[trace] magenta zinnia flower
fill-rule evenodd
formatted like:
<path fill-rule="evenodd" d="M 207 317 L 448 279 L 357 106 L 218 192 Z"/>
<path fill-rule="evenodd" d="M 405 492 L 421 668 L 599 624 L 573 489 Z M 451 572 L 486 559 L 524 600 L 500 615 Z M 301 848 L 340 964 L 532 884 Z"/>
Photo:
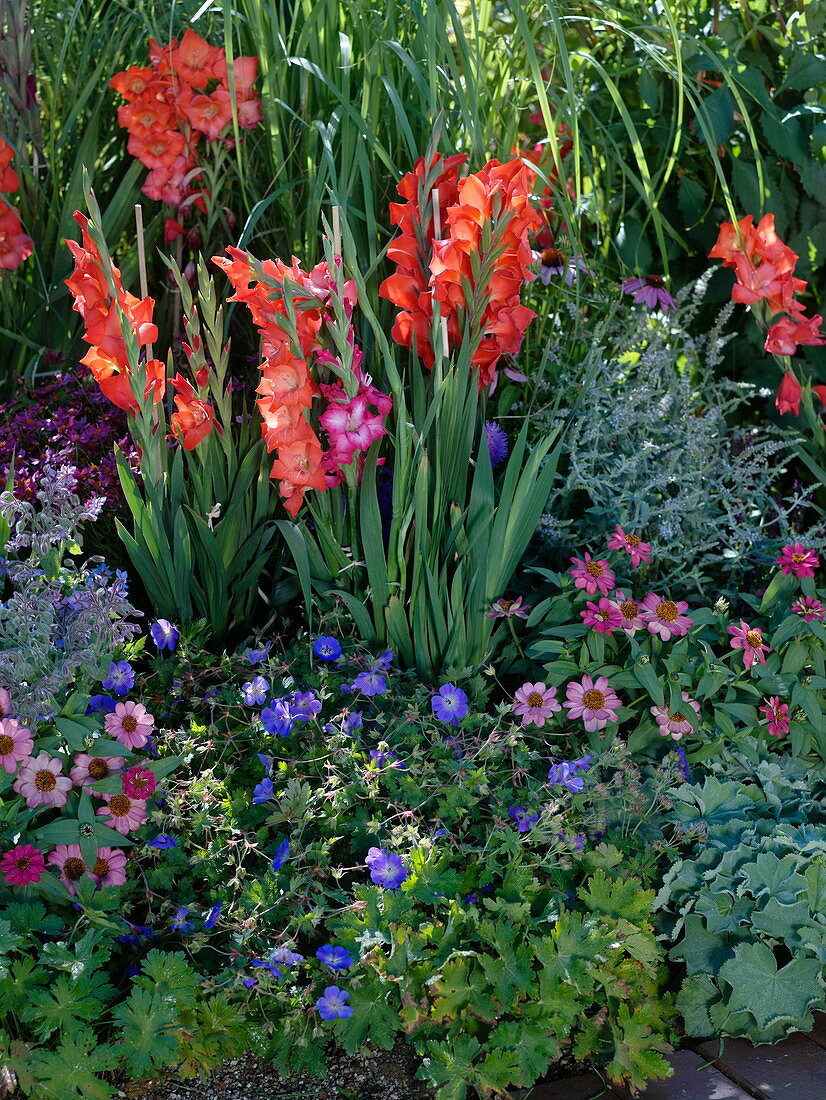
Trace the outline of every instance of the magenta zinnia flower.
<path fill-rule="evenodd" d="M 70 778 L 62 775 L 62 762 L 58 759 L 51 758 L 45 753 L 41 753 L 36 757 L 30 758 L 22 767 L 14 785 L 14 790 L 23 797 L 29 807 L 48 806 L 62 807 L 67 801 L 68 793 L 73 786 Z"/>
<path fill-rule="evenodd" d="M 519 617 L 526 620 L 531 606 L 523 603 L 523 597 L 520 596 L 513 600 L 501 598 L 490 605 L 490 609 L 485 613 L 485 617 L 496 619 Z"/>
<path fill-rule="evenodd" d="M 556 698 L 557 690 L 553 687 L 547 688 L 544 683 L 525 683 L 515 692 L 515 702 L 512 709 L 515 714 L 521 717 L 523 725 L 534 724 L 539 727 L 543 726 L 552 713 L 561 711 L 561 706 Z"/>
<path fill-rule="evenodd" d="M 621 618 L 620 626 L 626 634 L 631 636 L 638 630 L 643 629 L 645 625 L 640 614 L 640 606 L 635 600 L 625 597 L 624 593 L 617 590 L 614 594 L 615 606 Z"/>
<path fill-rule="evenodd" d="M 9 774 L 13 774 L 16 770 L 19 763 L 27 761 L 31 756 L 34 744 L 30 731 L 26 728 L 20 726 L 16 719 L 8 717 L 0 718 L 0 766 Z"/>
<path fill-rule="evenodd" d="M 105 824 L 113 828 L 123 835 L 140 826 L 147 818 L 146 805 L 144 801 L 133 799 L 123 793 L 114 795 L 102 795 L 107 804 L 97 810 L 97 815 L 103 817 Z"/>
<path fill-rule="evenodd" d="M 791 603 L 791 610 L 803 617 L 805 621 L 822 620 L 826 617 L 826 609 L 821 601 L 809 596 L 803 596 Z"/>
<path fill-rule="evenodd" d="M 142 704 L 131 702 L 118 702 L 114 712 L 105 716 L 104 723 L 106 731 L 129 749 L 143 748 L 151 733 L 154 725 L 154 719 Z"/>
<path fill-rule="evenodd" d="M 0 858 L 0 870 L 5 876 L 7 884 L 25 886 L 31 883 L 38 882 L 45 872 L 45 861 L 42 851 L 29 844 L 14 847 Z"/>
<path fill-rule="evenodd" d="M 598 590 L 603 595 L 607 595 L 615 587 L 615 577 L 607 561 L 602 559 L 596 560 L 592 559 L 590 554 L 586 552 L 583 560 L 572 556 L 571 560 L 575 566 L 567 571 L 574 579 L 575 587 L 584 590 L 588 595 L 592 595 Z"/>
<path fill-rule="evenodd" d="M 88 869 L 79 845 L 73 844 L 71 845 L 57 845 L 53 852 L 48 856 L 48 862 L 60 869 L 60 879 L 72 895 L 76 894 L 75 884 L 86 874 Z"/>
<path fill-rule="evenodd" d="M 680 710 L 671 712 L 667 706 L 653 706 L 649 708 L 658 726 L 660 734 L 664 736 L 671 736 L 675 741 L 692 732 L 692 726 Z M 681 693 L 683 701 L 694 710 L 699 717 L 700 711 L 700 705 L 690 697 L 684 689 Z"/>
<path fill-rule="evenodd" d="M 663 277 L 656 275 L 648 275 L 641 278 L 627 278 L 623 280 L 622 287 L 623 292 L 633 296 L 635 303 L 644 304 L 651 310 L 659 308 L 665 312 L 676 307 L 674 300 L 666 289 Z"/>
<path fill-rule="evenodd" d="M 122 850 L 107 847 L 98 849 L 96 862 L 86 873 L 93 879 L 98 887 L 115 886 L 123 885 L 126 880 L 125 868 L 126 864 L 126 857 Z"/>
<path fill-rule="evenodd" d="M 570 720 L 582 717 L 586 731 L 591 732 L 605 728 L 609 721 L 617 721 L 616 711 L 622 706 L 619 698 L 610 686 L 606 677 L 599 677 L 595 680 L 585 673 L 580 683 L 573 682 L 568 684 L 566 690 L 566 701 L 567 715 Z"/>
<path fill-rule="evenodd" d="M 641 617 L 645 623 L 649 632 L 653 634 L 658 634 L 663 641 L 667 641 L 674 637 L 685 635 L 693 624 L 692 620 L 683 613 L 688 609 L 688 604 L 683 601 L 664 600 L 655 593 L 651 593 L 642 602 Z"/>
<path fill-rule="evenodd" d="M 149 769 L 136 764 L 127 770 L 122 777 L 122 792 L 134 800 L 147 800 L 156 790 L 156 780 L 154 775 Z"/>
<path fill-rule="evenodd" d="M 625 533 L 618 523 L 616 530 L 607 543 L 608 549 L 624 549 L 630 555 L 632 567 L 637 568 L 641 562 L 649 562 L 652 546 L 643 542 L 637 535 L 630 533 Z"/>
<path fill-rule="evenodd" d="M 597 632 L 608 634 L 622 626 L 623 618 L 615 603 L 606 597 L 602 597 L 596 602 L 586 602 L 586 610 L 579 612 L 585 625 L 593 627 Z"/>
<path fill-rule="evenodd" d="M 780 698 L 775 696 L 768 699 L 766 704 L 762 705 L 759 710 L 765 713 L 768 719 L 768 732 L 772 735 L 779 737 L 783 736 L 789 732 L 790 725 L 789 714 L 789 708 L 787 704 L 781 703 Z"/>
<path fill-rule="evenodd" d="M 729 626 L 728 631 L 732 636 L 730 644 L 733 649 L 742 649 L 745 668 L 750 670 L 755 661 L 765 664 L 764 652 L 771 652 L 770 647 L 764 644 L 761 629 L 751 627 L 742 619 L 739 626 Z"/>
<path fill-rule="evenodd" d="M 776 560 L 776 564 L 780 566 L 782 573 L 786 575 L 793 574 L 799 578 L 813 576 L 820 563 L 816 553 L 812 550 L 804 548 L 802 543 L 798 542 L 792 545 L 783 546 L 780 556 Z"/>
<path fill-rule="evenodd" d="M 72 782 L 77 786 L 86 786 L 105 779 L 120 772 L 125 764 L 125 758 L 120 756 L 110 757 L 93 757 L 88 754 L 81 753 L 74 756 L 74 765 L 70 772 Z"/>

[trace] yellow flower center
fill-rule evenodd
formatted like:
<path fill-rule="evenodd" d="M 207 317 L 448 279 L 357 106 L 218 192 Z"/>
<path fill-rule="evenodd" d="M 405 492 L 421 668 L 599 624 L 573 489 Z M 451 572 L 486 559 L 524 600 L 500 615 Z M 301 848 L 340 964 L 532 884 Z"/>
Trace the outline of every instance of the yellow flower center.
<path fill-rule="evenodd" d="M 603 566 L 599 562 L 593 561 L 586 564 L 586 572 L 594 578 L 598 578 L 602 576 L 604 572 Z"/>
<path fill-rule="evenodd" d="M 676 620 L 679 614 L 678 609 L 675 603 L 671 601 L 662 601 L 657 608 L 656 612 L 657 616 L 661 621 L 668 622 L 672 622 Z"/>
<path fill-rule="evenodd" d="M 671 721 L 678 723 L 684 723 L 686 720 L 685 716 L 679 711 L 670 714 L 669 717 Z"/>
<path fill-rule="evenodd" d="M 5 735 L 0 735 L 0 756 L 4 756 L 9 754 L 13 751 L 15 744 L 14 740 L 10 736 L 3 734 Z"/>
<path fill-rule="evenodd" d="M 603 608 L 596 611 L 596 616 L 604 621 L 608 621 L 611 617 L 611 610 Z"/>
<path fill-rule="evenodd" d="M 527 701 L 530 708 L 538 708 L 542 707 L 544 703 L 544 699 L 543 695 L 535 691 L 528 694 Z"/>
<path fill-rule="evenodd" d="M 92 870 L 92 873 L 96 876 L 103 878 L 109 873 L 110 867 L 109 861 L 105 858 L 99 857 L 96 861 Z"/>
<path fill-rule="evenodd" d="M 49 770 L 43 770 L 37 772 L 35 776 L 35 786 L 38 791 L 45 792 L 49 792 L 55 789 L 57 782 L 55 774 Z"/>
<path fill-rule="evenodd" d="M 63 868 L 63 873 L 65 877 L 71 881 L 78 881 L 86 871 L 86 865 L 84 861 L 77 857 L 71 857 L 65 861 Z"/>
<path fill-rule="evenodd" d="M 636 547 L 639 546 L 642 540 L 634 534 L 626 534 L 625 538 L 628 545 L 632 547 Z"/>
<path fill-rule="evenodd" d="M 15 860 L 14 865 L 18 870 L 22 871 L 26 871 L 30 865 L 31 861 L 29 857 L 19 857 L 19 858 Z"/>
<path fill-rule="evenodd" d="M 121 725 L 124 732 L 133 733 L 138 729 L 138 719 L 132 714 L 128 714 L 121 719 Z"/>
<path fill-rule="evenodd" d="M 89 763 L 88 768 L 88 772 L 91 778 L 98 781 L 108 777 L 110 773 L 109 767 L 106 761 L 101 758 L 94 758 Z"/>
<path fill-rule="evenodd" d="M 125 795 L 119 794 L 109 800 L 108 805 L 110 812 L 113 817 L 122 817 L 127 816 L 131 808 L 131 800 Z"/>
<path fill-rule="evenodd" d="M 638 604 L 632 600 L 626 600 L 620 606 L 620 611 L 624 619 L 629 620 L 633 620 L 638 616 L 639 610 Z"/>
<path fill-rule="evenodd" d="M 758 629 L 752 629 L 746 632 L 746 641 L 749 646 L 753 648 L 759 648 L 762 644 L 762 632 Z"/>
<path fill-rule="evenodd" d="M 791 556 L 793 563 L 798 564 L 805 562 L 808 556 L 808 553 L 793 553 Z"/>
<path fill-rule="evenodd" d="M 604 706 L 605 700 L 605 696 L 600 690 L 592 689 L 585 692 L 582 698 L 584 706 L 588 709 L 593 710 L 599 710 Z"/>

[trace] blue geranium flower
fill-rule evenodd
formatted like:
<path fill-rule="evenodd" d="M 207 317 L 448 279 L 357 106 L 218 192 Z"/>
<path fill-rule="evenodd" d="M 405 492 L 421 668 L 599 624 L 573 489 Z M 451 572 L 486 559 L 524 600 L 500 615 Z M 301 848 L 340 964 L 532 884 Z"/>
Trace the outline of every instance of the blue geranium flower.
<path fill-rule="evenodd" d="M 376 847 L 370 847 L 365 862 L 371 873 L 371 881 L 388 889 L 397 889 L 408 876 L 402 860 L 398 855 Z"/>
<path fill-rule="evenodd" d="M 177 628 L 166 619 L 161 618 L 151 625 L 150 629 L 150 633 L 154 642 L 159 650 L 166 649 L 173 651 L 176 647 L 179 637 L 179 632 Z"/>
<path fill-rule="evenodd" d="M 273 796 L 274 791 L 272 779 L 267 775 L 253 790 L 252 804 L 259 804 L 270 800 Z"/>
<path fill-rule="evenodd" d="M 329 1021 L 339 1018 L 345 1019 L 353 1015 L 354 1009 L 345 1003 L 350 997 L 348 992 L 340 989 L 336 986 L 325 987 L 324 994 L 316 1001 L 316 1006 L 322 1019 Z"/>
<path fill-rule="evenodd" d="M 281 842 L 277 848 L 272 861 L 272 870 L 277 873 L 281 870 L 289 857 L 290 851 L 290 843 L 288 839 Z"/>
<path fill-rule="evenodd" d="M 345 948 L 340 946 L 327 944 L 319 948 L 316 952 L 316 957 L 326 966 L 332 970 L 346 969 L 353 965 L 354 961 L 350 953 Z"/>
<path fill-rule="evenodd" d="M 508 810 L 508 815 L 515 823 L 519 832 L 524 833 L 530 831 L 533 824 L 539 820 L 539 814 L 529 814 L 524 807 L 516 805 L 511 805 Z"/>
<path fill-rule="evenodd" d="M 117 700 L 110 696 L 102 694 L 97 694 L 91 696 L 87 705 L 86 714 L 101 713 L 105 714 L 114 713 L 117 704 Z"/>
<path fill-rule="evenodd" d="M 431 706 L 436 717 L 453 725 L 458 725 L 468 712 L 468 699 L 464 691 L 449 683 L 442 686 L 439 690 L 431 699 Z"/>
<path fill-rule="evenodd" d="M 160 834 L 153 839 L 147 842 L 149 846 L 159 849 L 164 850 L 178 847 L 178 841 L 171 835 Z"/>
<path fill-rule="evenodd" d="M 180 907 L 175 916 L 171 922 L 170 926 L 173 931 L 179 931 L 184 934 L 193 931 L 193 925 L 187 919 L 189 912 L 189 908 L 185 907 Z"/>
<path fill-rule="evenodd" d="M 374 671 L 366 671 L 357 675 L 354 680 L 352 686 L 352 690 L 359 692 L 368 697 L 376 696 L 384 693 L 387 689 L 387 682 L 385 677 Z"/>
<path fill-rule="evenodd" d="M 261 706 L 265 701 L 270 689 L 270 685 L 267 679 L 262 676 L 258 675 L 250 681 L 243 684 L 241 689 L 245 704 L 249 706 Z"/>
<path fill-rule="evenodd" d="M 106 690 L 118 696 L 124 695 L 134 687 L 135 678 L 133 668 L 128 661 L 110 662 L 107 677 L 101 681 L 102 685 Z"/>
<path fill-rule="evenodd" d="M 335 661 L 341 656 L 342 650 L 341 644 L 335 637 L 327 636 L 320 636 L 315 641 L 312 648 L 314 655 L 320 659 L 326 661 Z"/>
<path fill-rule="evenodd" d="M 294 723 L 290 710 L 289 703 L 283 699 L 273 700 L 270 706 L 261 711 L 261 721 L 269 735 L 287 737 L 292 731 Z"/>
<path fill-rule="evenodd" d="M 220 916 L 222 908 L 222 902 L 218 901 L 212 908 L 207 916 L 204 920 L 204 929 L 211 930 L 217 922 Z"/>

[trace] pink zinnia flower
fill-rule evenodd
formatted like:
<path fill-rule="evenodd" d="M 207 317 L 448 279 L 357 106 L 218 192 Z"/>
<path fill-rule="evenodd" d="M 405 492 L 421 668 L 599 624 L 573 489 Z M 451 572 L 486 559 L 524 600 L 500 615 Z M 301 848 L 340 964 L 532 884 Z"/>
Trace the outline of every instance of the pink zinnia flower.
<path fill-rule="evenodd" d="M 813 576 L 820 563 L 815 551 L 804 548 L 802 543 L 798 542 L 792 545 L 783 546 L 780 556 L 776 560 L 776 564 L 780 566 L 782 573 L 786 575 L 793 574 L 799 578 Z"/>
<path fill-rule="evenodd" d="M 19 845 L 6 852 L 0 859 L 0 870 L 5 876 L 7 884 L 24 886 L 38 881 L 45 872 L 45 862 L 43 852 L 31 845 Z"/>
<path fill-rule="evenodd" d="M 122 793 L 114 795 L 102 795 L 107 804 L 97 810 L 97 815 L 104 817 L 105 823 L 123 835 L 140 826 L 147 818 L 146 806 L 144 801 L 133 799 Z"/>
<path fill-rule="evenodd" d="M 512 709 L 515 714 L 521 717 L 523 726 L 532 723 L 539 727 L 543 726 L 552 713 L 561 711 L 561 706 L 556 698 L 557 692 L 555 687 L 548 688 L 544 683 L 530 683 L 526 682 L 515 692 L 515 702 Z"/>
<path fill-rule="evenodd" d="M 615 603 L 606 597 L 602 597 L 596 602 L 586 602 L 586 610 L 580 612 L 583 621 L 586 626 L 592 626 L 597 632 L 609 634 L 623 625 L 623 617 Z"/>
<path fill-rule="evenodd" d="M 114 712 L 105 716 L 104 723 L 106 731 L 129 749 L 134 749 L 143 747 L 148 739 L 154 726 L 154 719 L 142 704 L 131 702 L 118 702 Z"/>
<path fill-rule="evenodd" d="M 48 806 L 62 807 L 67 801 L 68 793 L 72 787 L 71 778 L 62 775 L 62 764 L 60 760 L 51 758 L 44 752 L 35 757 L 30 758 L 22 767 L 14 785 L 14 790 L 23 797 L 29 807 Z"/>
<path fill-rule="evenodd" d="M 657 724 L 660 728 L 659 733 L 664 736 L 671 736 L 675 741 L 692 732 L 692 726 L 680 710 L 672 712 L 665 706 L 653 706 L 649 708 Z M 700 705 L 690 697 L 684 689 L 681 693 L 684 702 L 693 709 L 699 717 L 700 711 Z"/>
<path fill-rule="evenodd" d="M 122 792 L 134 800 L 146 800 L 155 792 L 157 784 L 154 774 L 148 769 L 139 765 L 135 765 L 127 770 L 122 777 Z"/>
<path fill-rule="evenodd" d="M 626 534 L 620 525 L 616 525 L 616 530 L 609 540 L 607 545 L 609 549 L 624 549 L 630 555 L 632 567 L 637 568 L 641 562 L 649 562 L 652 546 L 643 542 L 637 535 L 630 533 Z"/>
<path fill-rule="evenodd" d="M 98 849 L 96 862 L 86 873 L 93 879 L 98 887 L 115 886 L 123 885 L 126 880 L 125 870 L 126 866 L 126 857 L 122 850 L 107 847 Z"/>
<path fill-rule="evenodd" d="M 742 649 L 745 668 L 750 669 L 756 660 L 765 665 L 764 652 L 771 652 L 770 648 L 763 643 L 762 631 L 758 628 L 752 628 L 742 619 L 739 626 L 729 626 L 728 631 L 732 636 L 730 644 L 732 649 Z"/>
<path fill-rule="evenodd" d="M 688 609 L 688 604 L 683 601 L 664 600 L 655 593 L 651 593 L 642 602 L 641 616 L 646 625 L 649 632 L 653 634 L 658 634 L 663 641 L 667 641 L 674 637 L 685 635 L 693 624 L 692 620 L 683 613 Z"/>
<path fill-rule="evenodd" d="M 88 754 L 76 754 L 70 774 L 73 783 L 77 786 L 86 786 L 103 780 L 120 772 L 125 764 L 125 758 L 120 756 L 110 757 L 93 757 Z"/>
<path fill-rule="evenodd" d="M 771 697 L 758 709 L 766 714 L 769 723 L 768 732 L 772 735 L 779 737 L 783 736 L 789 732 L 790 725 L 788 705 L 780 702 L 780 697 Z"/>
<path fill-rule="evenodd" d="M 571 560 L 575 566 L 567 571 L 574 578 L 575 588 L 584 589 L 588 595 L 592 595 L 598 590 L 603 595 L 607 595 L 615 587 L 615 576 L 609 567 L 609 563 L 603 559 L 595 560 L 586 552 L 583 560 L 572 556 Z"/>
<path fill-rule="evenodd" d="M 76 894 L 75 884 L 86 874 L 88 869 L 79 845 L 73 844 L 71 845 L 57 845 L 53 852 L 48 856 L 48 862 L 60 869 L 60 879 L 72 895 Z"/>
<path fill-rule="evenodd" d="M 645 625 L 640 614 L 640 606 L 634 599 L 626 598 L 623 592 L 617 590 L 614 594 L 614 602 L 621 619 L 620 625 L 627 635 L 633 635 L 638 629 L 643 629 Z"/>
<path fill-rule="evenodd" d="M 493 603 L 485 614 L 485 617 L 496 619 L 519 617 L 526 620 L 531 606 L 523 603 L 523 597 L 520 596 L 513 600 L 501 598 Z"/>
<path fill-rule="evenodd" d="M 803 596 L 791 603 L 791 610 L 803 617 L 805 621 L 822 620 L 826 617 L 826 609 L 821 601 L 809 596 Z"/>
<path fill-rule="evenodd" d="M 27 761 L 31 756 L 34 744 L 30 731 L 26 728 L 20 726 L 16 719 L 8 717 L 0 718 L 0 766 L 9 774 L 13 774 L 16 770 L 19 763 Z"/>
<path fill-rule="evenodd" d="M 582 717 L 586 731 L 591 732 L 605 728 L 608 722 L 617 720 L 616 710 L 622 706 L 619 698 L 610 686 L 606 677 L 599 677 L 595 680 L 585 673 L 580 683 L 573 682 L 568 684 L 566 690 L 566 707 L 569 720 Z"/>
<path fill-rule="evenodd" d="M 7 689 L 0 688 L 0 718 L 9 717 L 11 714 L 11 696 Z"/>

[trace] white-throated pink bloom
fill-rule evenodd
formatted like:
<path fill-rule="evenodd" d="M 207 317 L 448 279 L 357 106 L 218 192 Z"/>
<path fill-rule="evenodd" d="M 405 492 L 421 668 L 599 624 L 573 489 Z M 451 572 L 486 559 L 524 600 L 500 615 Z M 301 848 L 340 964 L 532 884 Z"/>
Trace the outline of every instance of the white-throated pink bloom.
<path fill-rule="evenodd" d="M 68 793 L 72 788 L 72 780 L 67 776 L 62 775 L 62 763 L 59 759 L 51 758 L 45 753 L 41 753 L 36 757 L 30 758 L 22 767 L 14 785 L 15 791 L 23 797 L 30 808 L 45 806 L 62 807 L 67 802 Z"/>
<path fill-rule="evenodd" d="M 86 872 L 95 882 L 98 887 L 115 886 L 123 885 L 126 880 L 126 855 L 121 849 L 106 847 L 98 849 L 96 863 Z"/>
<path fill-rule="evenodd" d="M 58 868 L 60 873 L 59 877 L 72 895 L 76 894 L 75 884 L 86 874 L 88 869 L 79 845 L 72 844 L 70 845 L 57 845 L 47 858 L 47 862 Z"/>
<path fill-rule="evenodd" d="M 104 723 L 107 733 L 129 749 L 134 749 L 143 747 L 151 734 L 154 727 L 154 719 L 142 704 L 133 702 L 118 702 L 114 712 L 105 716 Z"/>
<path fill-rule="evenodd" d="M 97 815 L 103 817 L 105 823 L 123 835 L 140 826 L 147 818 L 145 802 L 133 799 L 123 793 L 113 795 L 109 794 L 101 795 L 106 801 L 106 805 L 97 810 Z"/>
<path fill-rule="evenodd" d="M 687 707 L 691 707 L 699 718 L 700 710 L 700 705 L 692 699 L 684 689 L 681 694 L 683 700 L 686 705 L 682 710 L 670 711 L 668 706 L 653 706 L 649 708 L 659 728 L 661 736 L 671 736 L 675 741 L 692 732 L 693 727 L 686 717 L 684 712 Z"/>
<path fill-rule="evenodd" d="M 651 593 L 642 602 L 640 614 L 649 632 L 653 634 L 658 634 L 663 641 L 667 641 L 674 637 L 685 635 L 693 624 L 692 620 L 683 613 L 688 610 L 688 604 L 683 601 L 674 601 L 662 599 L 658 594 Z"/>
<path fill-rule="evenodd" d="M 113 757 L 93 756 L 81 752 L 74 757 L 74 765 L 71 770 L 70 775 L 75 786 L 84 786 L 92 784 L 118 774 L 122 771 L 125 765 L 125 758 L 118 756 Z"/>
<path fill-rule="evenodd" d="M 28 760 L 31 756 L 34 743 L 30 732 L 27 728 L 20 726 L 16 719 L 9 717 L 0 718 L 0 765 L 8 774 L 12 774 L 16 771 L 19 764 Z"/>
<path fill-rule="evenodd" d="M 605 728 L 609 721 L 617 721 L 617 711 L 622 705 L 619 698 L 611 687 L 606 677 L 599 677 L 594 681 L 588 674 L 584 674 L 580 683 L 574 682 L 568 684 L 566 690 L 566 705 L 568 719 L 582 718 L 586 731 L 591 732 Z"/>

